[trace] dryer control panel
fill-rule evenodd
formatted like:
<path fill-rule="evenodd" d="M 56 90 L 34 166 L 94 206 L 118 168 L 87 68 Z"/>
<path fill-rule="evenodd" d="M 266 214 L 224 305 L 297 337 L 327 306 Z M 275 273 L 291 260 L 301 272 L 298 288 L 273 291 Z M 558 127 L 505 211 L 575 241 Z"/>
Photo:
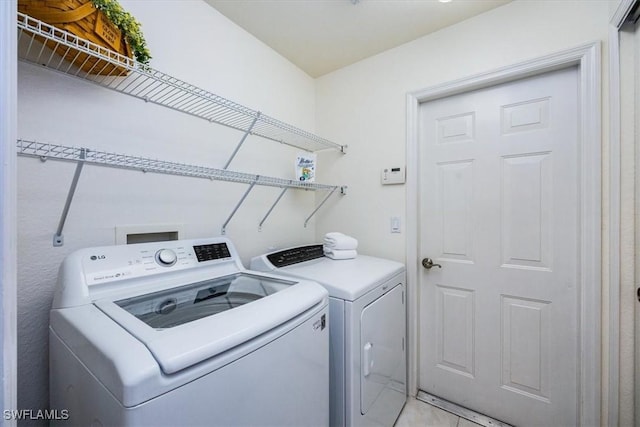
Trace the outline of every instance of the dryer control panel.
<path fill-rule="evenodd" d="M 317 245 L 311 245 L 292 248 L 269 254 L 265 256 L 271 264 L 276 268 L 280 268 L 299 263 L 323 257 L 324 256 L 323 249 L 323 245 L 319 244 Z"/>

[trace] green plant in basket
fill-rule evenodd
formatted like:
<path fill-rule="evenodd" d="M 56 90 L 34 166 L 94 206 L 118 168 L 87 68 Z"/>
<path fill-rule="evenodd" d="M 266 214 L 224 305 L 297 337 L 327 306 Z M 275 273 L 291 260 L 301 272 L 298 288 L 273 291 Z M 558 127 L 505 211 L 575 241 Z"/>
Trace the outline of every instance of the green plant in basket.
<path fill-rule="evenodd" d="M 141 30 L 141 24 L 128 12 L 124 10 L 117 0 L 91 0 L 96 9 L 102 11 L 111 22 L 123 32 L 127 42 L 133 53 L 137 61 L 142 64 L 147 65 L 151 57 L 149 50 Z"/>

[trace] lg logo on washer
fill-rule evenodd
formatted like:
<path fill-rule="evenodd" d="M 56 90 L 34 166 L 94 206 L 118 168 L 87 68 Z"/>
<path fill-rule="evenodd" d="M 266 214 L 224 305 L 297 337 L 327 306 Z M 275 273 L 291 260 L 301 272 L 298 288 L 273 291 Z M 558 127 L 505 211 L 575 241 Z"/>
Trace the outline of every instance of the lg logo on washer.
<path fill-rule="evenodd" d="M 101 260 L 106 259 L 106 255 L 93 255 L 89 258 L 93 261 L 97 260 Z"/>

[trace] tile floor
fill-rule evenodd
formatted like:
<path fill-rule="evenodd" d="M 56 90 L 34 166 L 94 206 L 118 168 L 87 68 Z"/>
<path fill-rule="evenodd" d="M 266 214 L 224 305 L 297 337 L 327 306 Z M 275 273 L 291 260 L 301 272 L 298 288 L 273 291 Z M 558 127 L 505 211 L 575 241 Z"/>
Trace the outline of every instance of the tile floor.
<path fill-rule="evenodd" d="M 404 408 L 394 427 L 479 427 L 479 425 L 436 407 L 416 399 L 412 397 L 408 397 Z"/>

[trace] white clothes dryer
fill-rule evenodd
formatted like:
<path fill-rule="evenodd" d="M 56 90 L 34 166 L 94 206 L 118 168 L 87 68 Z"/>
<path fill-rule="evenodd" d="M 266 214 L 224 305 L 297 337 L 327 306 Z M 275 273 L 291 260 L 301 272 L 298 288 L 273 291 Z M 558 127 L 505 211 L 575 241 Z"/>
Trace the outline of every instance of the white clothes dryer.
<path fill-rule="evenodd" d="M 66 425 L 125 426 L 329 426 L 328 381 L 328 292 L 318 283 L 245 270 L 231 242 L 223 237 L 82 249 L 68 256 L 62 263 L 50 318 L 50 409 L 67 410 Z"/>
<path fill-rule="evenodd" d="M 332 427 L 381 426 L 392 427 L 405 404 L 407 395 L 406 370 L 406 342 L 405 266 L 399 262 L 362 255 L 346 260 L 334 260 L 324 256 L 322 245 L 308 245 L 265 254 L 252 259 L 250 268 L 254 270 L 276 272 L 281 275 L 312 280 L 321 284 L 329 291 L 330 337 L 330 423 Z"/>

